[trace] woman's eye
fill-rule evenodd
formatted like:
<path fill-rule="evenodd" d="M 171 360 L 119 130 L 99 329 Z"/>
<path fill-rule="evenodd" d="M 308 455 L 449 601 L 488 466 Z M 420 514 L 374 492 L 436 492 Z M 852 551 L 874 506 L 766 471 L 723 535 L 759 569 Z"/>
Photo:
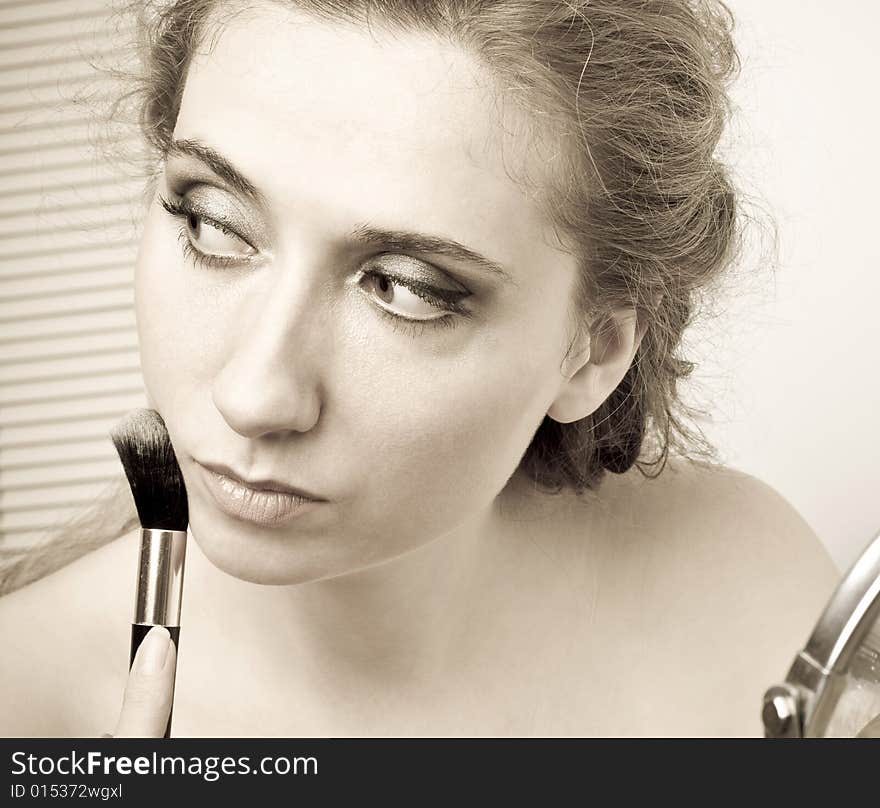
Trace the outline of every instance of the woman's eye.
<path fill-rule="evenodd" d="M 258 252 L 241 237 L 221 222 L 197 211 L 188 200 L 172 201 L 160 197 L 161 204 L 170 214 L 184 222 L 179 233 L 185 256 L 209 264 L 225 265 L 236 261 L 247 260 Z"/>
<path fill-rule="evenodd" d="M 381 306 L 392 314 L 406 319 L 417 320 L 427 320 L 440 319 L 449 312 L 456 310 L 448 305 L 453 301 L 445 301 L 436 294 L 432 296 L 427 288 L 410 281 L 406 282 L 388 275 L 380 271 L 373 269 L 364 273 L 360 280 L 360 285 L 374 297 Z"/>
<path fill-rule="evenodd" d="M 472 294 L 461 286 L 458 290 L 437 286 L 427 282 L 433 272 L 425 262 L 402 254 L 388 253 L 371 260 L 369 267 L 358 276 L 356 282 L 377 305 L 382 315 L 389 319 L 395 328 L 402 327 L 412 330 L 417 328 L 438 327 L 450 328 L 455 326 L 458 316 L 467 319 L 473 316 L 471 309 L 460 303 Z M 248 261 L 258 253 L 247 241 L 217 219 L 200 212 L 187 197 L 172 201 L 160 196 L 161 205 L 171 215 L 182 222 L 178 236 L 184 258 L 191 260 L 194 264 L 209 267 L 225 267 Z M 408 275 L 413 274 L 419 277 L 404 277 L 396 272 L 389 271 L 385 266 L 401 270 Z M 245 254 L 235 250 L 239 245 L 243 245 Z"/>
<path fill-rule="evenodd" d="M 425 261 L 402 253 L 385 253 L 369 259 L 354 281 L 375 305 L 381 314 L 391 321 L 394 326 L 400 325 L 430 327 L 438 326 L 453 327 L 459 319 L 470 319 L 474 312 L 461 302 L 472 295 L 469 290 Z M 459 288 L 450 288 L 449 284 L 454 284 Z"/>

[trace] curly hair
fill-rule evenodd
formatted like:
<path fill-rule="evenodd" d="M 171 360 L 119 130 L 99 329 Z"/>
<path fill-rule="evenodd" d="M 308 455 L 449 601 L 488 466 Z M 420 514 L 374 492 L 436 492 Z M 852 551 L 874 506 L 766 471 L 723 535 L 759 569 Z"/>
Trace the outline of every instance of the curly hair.
<path fill-rule="evenodd" d="M 696 365 L 679 355 L 683 333 L 693 321 L 700 297 L 734 261 L 740 246 L 740 202 L 728 169 L 715 155 L 730 114 L 729 86 L 739 69 L 731 11 L 719 0 L 293 0 L 272 1 L 326 22 L 428 34 L 465 49 L 491 70 L 501 101 L 524 109 L 535 142 L 550 143 L 556 157 L 537 182 L 560 241 L 577 259 L 580 270 L 568 317 L 577 328 L 606 323 L 612 309 L 632 308 L 645 330 L 632 362 L 620 384 L 594 412 L 581 420 L 564 424 L 545 416 L 520 461 L 520 468 L 544 493 L 596 490 L 606 472 L 621 474 L 636 466 L 645 477 L 659 476 L 672 450 L 686 459 L 716 460 L 717 453 L 695 421 L 697 410 L 683 402 L 679 382 L 690 375 Z M 197 48 L 218 35 L 233 16 L 258 8 L 251 4 L 202 0 L 113 0 L 118 19 L 133 20 L 135 68 L 109 71 L 122 79 L 124 91 L 114 97 L 111 119 L 127 105 L 146 152 L 144 198 L 149 198 L 173 134 L 189 65 Z"/>

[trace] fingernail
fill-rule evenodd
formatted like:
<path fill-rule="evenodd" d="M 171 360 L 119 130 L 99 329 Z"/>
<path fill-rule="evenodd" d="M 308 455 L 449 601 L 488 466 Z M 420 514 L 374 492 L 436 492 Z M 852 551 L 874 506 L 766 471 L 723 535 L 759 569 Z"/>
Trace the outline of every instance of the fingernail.
<path fill-rule="evenodd" d="M 135 668 L 136 673 L 151 674 L 160 672 L 164 666 L 170 645 L 170 634 L 164 626 L 154 626 L 148 633 L 137 652 Z"/>

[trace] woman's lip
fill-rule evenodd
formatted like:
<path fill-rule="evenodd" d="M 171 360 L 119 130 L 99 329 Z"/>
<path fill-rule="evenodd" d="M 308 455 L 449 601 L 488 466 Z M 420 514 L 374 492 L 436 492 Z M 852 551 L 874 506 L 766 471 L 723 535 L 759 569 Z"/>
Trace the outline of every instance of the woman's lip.
<path fill-rule="evenodd" d="M 200 465 L 216 474 L 230 479 L 244 487 L 257 491 L 274 491 L 293 495 L 305 499 L 321 501 L 321 498 L 306 491 L 301 490 L 273 480 L 259 481 L 249 481 L 228 467 L 221 464 L 203 463 L 196 461 Z"/>
<path fill-rule="evenodd" d="M 209 491 L 220 509 L 232 518 L 269 527 L 276 527 L 289 522 L 298 516 L 318 507 L 322 502 L 283 492 L 251 489 L 239 481 L 216 472 L 199 464 Z"/>

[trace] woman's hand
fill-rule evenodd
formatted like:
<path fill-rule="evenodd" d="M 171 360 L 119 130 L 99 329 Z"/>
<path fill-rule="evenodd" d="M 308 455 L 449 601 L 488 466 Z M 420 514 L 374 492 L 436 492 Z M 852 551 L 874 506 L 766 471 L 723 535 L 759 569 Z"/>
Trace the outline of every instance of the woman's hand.
<path fill-rule="evenodd" d="M 147 634 L 138 649 L 127 682 L 121 712 L 114 733 L 102 737 L 163 737 L 171 710 L 176 663 L 176 649 L 167 629 L 161 626 L 155 626 Z"/>

